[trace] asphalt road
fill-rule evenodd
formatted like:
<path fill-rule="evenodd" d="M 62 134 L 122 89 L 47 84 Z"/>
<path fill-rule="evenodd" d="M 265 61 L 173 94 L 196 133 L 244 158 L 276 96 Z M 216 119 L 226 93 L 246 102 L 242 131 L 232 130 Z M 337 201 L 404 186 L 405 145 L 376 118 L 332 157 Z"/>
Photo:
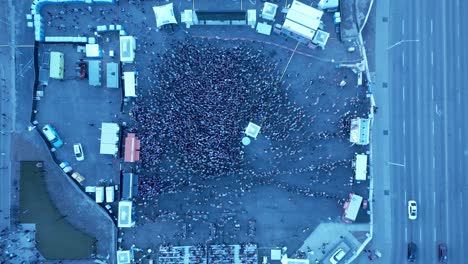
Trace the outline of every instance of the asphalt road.
<path fill-rule="evenodd" d="M 381 95 L 388 95 L 388 98 L 376 97 L 377 105 L 386 100 L 382 115 L 389 117 L 381 129 L 388 129 L 388 139 L 383 140 L 388 146 L 388 156 L 384 153 L 375 153 L 376 159 L 380 161 L 380 167 L 374 167 L 375 177 L 381 172 L 389 179 L 388 197 L 377 192 L 376 199 L 383 198 L 375 204 L 389 207 L 376 212 L 376 239 L 373 243 L 373 247 L 384 251 L 384 257 L 378 263 L 405 263 L 407 256 L 407 243 L 413 241 L 418 245 L 417 263 L 438 263 L 437 247 L 439 243 L 448 243 L 449 263 L 465 263 L 464 254 L 468 232 L 465 224 L 468 213 L 466 209 L 466 201 L 468 194 L 467 166 L 468 162 L 468 108 L 464 103 L 464 99 L 468 99 L 468 92 L 463 87 L 468 55 L 464 48 L 468 38 L 462 31 L 467 19 L 462 12 L 468 8 L 468 2 L 463 0 L 445 1 L 426 1 L 422 0 L 406 1 L 390 1 L 388 17 L 388 40 L 381 39 L 380 43 L 386 42 L 386 47 L 379 50 L 386 55 L 380 57 L 388 60 L 381 62 L 387 65 L 379 68 L 388 71 L 382 74 L 377 83 L 376 87 Z M 418 204 L 418 219 L 413 221 L 408 219 L 407 200 L 416 200 Z M 377 26 L 384 17 L 377 12 Z M 381 184 L 385 185 L 385 179 L 380 179 Z M 377 139 L 373 144 L 380 144 Z M 390 224 L 386 228 L 384 222 Z"/>

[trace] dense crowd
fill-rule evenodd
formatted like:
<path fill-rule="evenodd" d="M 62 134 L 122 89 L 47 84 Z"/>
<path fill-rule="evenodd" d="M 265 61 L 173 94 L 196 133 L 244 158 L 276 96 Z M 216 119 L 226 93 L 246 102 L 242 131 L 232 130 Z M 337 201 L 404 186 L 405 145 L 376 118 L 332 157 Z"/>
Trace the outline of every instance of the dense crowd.
<path fill-rule="evenodd" d="M 264 56 L 260 51 L 256 51 L 243 45 L 221 48 L 202 41 L 196 44 L 194 40 L 175 42 L 169 50 L 160 57 L 160 61 L 152 68 L 154 76 L 157 76 L 153 89 L 138 99 L 131 113 L 138 125 L 137 129 L 141 140 L 141 159 L 143 168 L 157 171 L 164 157 L 174 159 L 176 165 L 192 171 L 198 172 L 206 176 L 235 171 L 241 167 L 241 139 L 245 128 L 250 121 L 262 125 L 262 131 L 278 137 L 284 134 L 286 128 L 292 129 L 302 123 L 303 110 L 288 103 L 286 95 L 281 87 L 280 74 L 271 74 L 276 64 Z M 175 153 L 176 157 L 171 157 L 169 153 Z"/>

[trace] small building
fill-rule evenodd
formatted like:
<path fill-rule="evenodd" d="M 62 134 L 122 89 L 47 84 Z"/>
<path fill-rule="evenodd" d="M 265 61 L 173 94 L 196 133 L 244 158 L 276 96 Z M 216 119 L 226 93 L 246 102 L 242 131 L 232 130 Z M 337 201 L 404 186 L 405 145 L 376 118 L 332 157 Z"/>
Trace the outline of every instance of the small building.
<path fill-rule="evenodd" d="M 307 43 L 311 41 L 320 25 L 323 11 L 314 8 L 308 5 L 302 3 L 296 0 L 294 0 L 292 3 L 290 8 L 287 13 L 284 23 L 282 27 L 282 33 L 295 39 L 303 43 Z"/>
<path fill-rule="evenodd" d="M 155 6 L 154 5 L 153 10 L 156 20 L 156 24 L 158 29 L 165 25 L 170 24 L 177 24 L 177 21 L 175 17 L 173 7 L 173 3 L 170 3 L 165 5 L 159 6 Z"/>
<path fill-rule="evenodd" d="M 133 220 L 133 205 L 132 201 L 121 201 L 119 202 L 118 211 L 118 227 L 121 228 L 128 228 L 132 227 L 136 224 Z"/>
<path fill-rule="evenodd" d="M 106 198 L 106 203 L 110 203 L 114 202 L 114 187 L 112 186 L 107 186 L 106 188 L 105 186 Z"/>
<path fill-rule="evenodd" d="M 107 75 L 106 82 L 106 87 L 109 88 L 119 88 L 119 66 L 117 63 L 111 62 L 106 64 L 106 77 Z"/>
<path fill-rule="evenodd" d="M 355 194 L 351 193 L 349 197 L 350 197 L 343 207 L 344 209 L 344 221 L 355 221 L 362 203 L 363 201 L 363 197 Z"/>
<path fill-rule="evenodd" d="M 64 77 L 64 54 L 60 52 L 50 52 L 50 65 L 49 76 L 50 78 L 62 80 Z"/>
<path fill-rule="evenodd" d="M 312 43 L 324 49 L 328 41 L 330 34 L 327 32 L 323 31 L 319 29 L 318 29 L 315 34 L 313 40 L 312 38 Z"/>
<path fill-rule="evenodd" d="M 367 180 L 367 172 L 368 156 L 365 154 L 356 154 L 356 159 L 354 164 L 355 170 L 355 179 L 358 181 L 362 181 Z"/>
<path fill-rule="evenodd" d="M 117 123 L 102 123 L 101 128 L 100 149 L 100 154 L 104 154 L 115 155 L 118 153 L 118 147 L 120 127 Z"/>
<path fill-rule="evenodd" d="M 135 162 L 139 160 L 140 156 L 140 141 L 136 136 L 134 133 L 129 133 L 126 138 L 125 141 L 125 147 L 124 162 Z"/>
<path fill-rule="evenodd" d="M 101 58 L 102 56 L 102 52 L 100 48 L 99 44 L 86 44 L 85 49 L 86 57 L 91 58 Z"/>
<path fill-rule="evenodd" d="M 369 119 L 357 118 L 351 120 L 350 131 L 350 142 L 359 145 L 368 145 L 370 140 L 369 137 L 370 128 Z"/>
<path fill-rule="evenodd" d="M 268 2 L 265 2 L 262 10 L 261 17 L 266 20 L 274 21 L 277 12 L 278 6 L 279 5 Z"/>
<path fill-rule="evenodd" d="M 272 27 L 272 25 L 270 25 L 264 22 L 259 22 L 257 25 L 256 29 L 257 33 L 258 33 L 265 35 L 271 35 Z"/>
<path fill-rule="evenodd" d="M 256 10 L 252 9 L 253 10 L 225 11 L 203 11 L 185 10 L 181 14 L 181 21 L 186 24 L 188 29 L 191 25 L 248 25 L 254 28 L 256 23 Z"/>
<path fill-rule="evenodd" d="M 101 61 L 97 60 L 91 60 L 89 61 L 88 62 L 88 82 L 90 86 L 101 86 Z"/>
<path fill-rule="evenodd" d="M 136 97 L 136 94 L 135 89 L 137 84 L 136 79 L 136 73 L 134 72 L 123 72 L 124 84 L 124 96 L 127 97 Z"/>
<path fill-rule="evenodd" d="M 245 134 L 255 139 L 258 135 L 261 128 L 261 127 L 251 122 L 250 121 L 245 131 Z"/>
<path fill-rule="evenodd" d="M 330 12 L 335 12 L 337 9 L 338 11 L 339 4 L 339 0 L 320 0 L 318 4 L 318 8 L 322 10 Z"/>
<path fill-rule="evenodd" d="M 130 250 L 124 250 L 126 251 L 120 250 L 118 251 L 117 252 L 117 264 L 130 264 L 132 259 L 133 258 Z"/>
<path fill-rule="evenodd" d="M 103 203 L 104 201 L 104 187 L 100 186 L 95 188 L 95 199 L 96 203 Z"/>
<path fill-rule="evenodd" d="M 122 192 L 121 197 L 122 200 L 129 200 L 138 195 L 138 175 L 131 173 L 123 173 L 122 188 L 121 187 Z"/>
<path fill-rule="evenodd" d="M 135 38 L 132 36 L 120 36 L 120 61 L 124 63 L 133 63 L 135 58 L 136 42 Z"/>

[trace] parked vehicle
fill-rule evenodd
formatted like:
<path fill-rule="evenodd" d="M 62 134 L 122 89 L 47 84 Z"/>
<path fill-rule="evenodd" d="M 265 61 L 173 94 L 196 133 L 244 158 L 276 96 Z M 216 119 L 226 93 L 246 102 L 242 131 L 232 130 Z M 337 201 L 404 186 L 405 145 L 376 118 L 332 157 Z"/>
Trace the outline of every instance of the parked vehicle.
<path fill-rule="evenodd" d="M 331 264 L 336 264 L 343 259 L 346 254 L 346 252 L 341 248 L 339 248 L 332 254 L 329 260 Z"/>
<path fill-rule="evenodd" d="M 73 145 L 74 150 L 74 154 L 77 161 L 83 161 L 84 159 L 84 155 L 81 143 L 78 143 Z"/>
<path fill-rule="evenodd" d="M 85 181 L 85 177 L 80 174 L 81 173 L 75 172 L 73 173 L 72 173 L 71 177 L 77 181 L 77 182 L 81 184 Z"/>
<path fill-rule="evenodd" d="M 415 262 L 416 258 L 417 251 L 417 247 L 415 243 L 411 242 L 408 244 L 407 253 L 407 257 L 409 262 Z"/>
<path fill-rule="evenodd" d="M 42 132 L 47 139 L 54 148 L 58 148 L 62 146 L 63 144 L 63 142 L 56 131 L 51 125 L 47 124 L 42 128 Z"/>
<path fill-rule="evenodd" d="M 68 174 L 69 173 L 73 170 L 69 163 L 67 162 L 61 162 L 59 166 L 60 166 L 60 167 L 64 172 Z"/>
<path fill-rule="evenodd" d="M 438 251 L 439 261 L 442 263 L 447 263 L 448 255 L 447 257 L 448 253 L 447 245 L 444 243 L 440 243 L 438 247 Z"/>

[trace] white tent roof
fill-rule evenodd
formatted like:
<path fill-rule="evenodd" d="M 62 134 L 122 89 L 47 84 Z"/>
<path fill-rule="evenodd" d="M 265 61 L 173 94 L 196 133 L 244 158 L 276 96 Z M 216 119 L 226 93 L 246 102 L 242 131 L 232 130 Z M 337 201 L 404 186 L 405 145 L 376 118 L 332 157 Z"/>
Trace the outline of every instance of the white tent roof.
<path fill-rule="evenodd" d="M 124 62 L 129 63 L 133 62 L 135 57 L 136 41 L 134 37 L 132 36 L 120 36 L 120 61 L 126 63 Z"/>
<path fill-rule="evenodd" d="M 118 135 L 120 128 L 118 124 L 114 123 L 102 123 L 101 128 L 100 154 L 107 154 L 114 155 L 116 154 L 118 150 L 117 146 L 119 139 Z"/>
<path fill-rule="evenodd" d="M 131 227 L 135 224 L 132 220 L 132 202 L 130 201 L 121 201 L 119 202 L 118 215 L 118 227 L 127 227 L 125 228 Z"/>
<path fill-rule="evenodd" d="M 156 24 L 158 28 L 159 28 L 164 25 L 169 24 L 177 24 L 177 21 L 174 15 L 173 7 L 173 3 L 171 3 L 161 6 L 154 6 L 153 9 L 156 19 Z"/>
<path fill-rule="evenodd" d="M 86 57 L 100 57 L 101 55 L 100 48 L 99 44 L 86 44 L 85 50 L 86 52 Z"/>
<path fill-rule="evenodd" d="M 353 194 L 348 206 L 345 217 L 346 218 L 350 220 L 355 221 L 359 211 L 361 205 L 363 200 L 363 197 L 359 196 L 360 195 Z"/>
<path fill-rule="evenodd" d="M 261 127 L 251 122 L 250 121 L 245 131 L 245 134 L 255 139 L 256 139 L 257 135 L 258 135 L 261 128 Z"/>
<path fill-rule="evenodd" d="M 123 73 L 124 77 L 124 91 L 125 97 L 136 97 L 135 88 L 136 84 L 135 79 L 135 72 L 125 72 Z"/>
<path fill-rule="evenodd" d="M 356 154 L 355 173 L 355 179 L 358 180 L 366 180 L 367 178 L 367 162 L 368 158 L 367 155 L 363 154 L 358 154 L 357 156 Z"/>
<path fill-rule="evenodd" d="M 130 250 L 125 250 L 127 251 L 117 251 L 117 263 L 120 264 L 130 264 L 131 262 L 131 257 Z"/>
<path fill-rule="evenodd" d="M 319 10 L 295 0 L 291 3 L 291 7 L 288 12 L 283 26 L 285 29 L 300 35 L 310 40 L 312 40 L 315 32 L 318 28 L 320 24 L 323 11 Z"/>

